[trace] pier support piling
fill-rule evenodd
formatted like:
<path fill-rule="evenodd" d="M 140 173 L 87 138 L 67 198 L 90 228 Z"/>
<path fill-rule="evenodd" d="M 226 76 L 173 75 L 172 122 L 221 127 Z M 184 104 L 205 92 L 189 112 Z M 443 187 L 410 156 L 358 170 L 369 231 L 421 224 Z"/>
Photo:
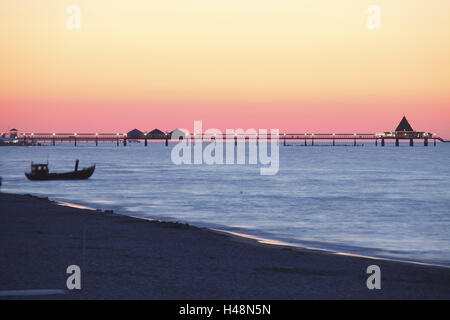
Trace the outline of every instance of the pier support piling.
<path fill-rule="evenodd" d="M 399 147 L 399 140 L 397 137 L 395 141 L 395 146 L 398 147 Z"/>
<path fill-rule="evenodd" d="M 385 145 L 385 140 L 383 137 L 381 140 L 381 146 L 384 147 Z"/>
<path fill-rule="evenodd" d="M 435 138 L 434 141 L 434 146 L 436 146 L 436 142 L 437 143 Z"/>
<path fill-rule="evenodd" d="M 424 146 L 427 147 L 428 147 L 428 138 L 424 138 Z"/>
<path fill-rule="evenodd" d="M 414 145 L 414 140 L 412 137 L 410 140 L 410 144 L 409 144 L 412 148 Z"/>
<path fill-rule="evenodd" d="M 127 138 L 123 138 L 123 145 L 124 147 L 127 146 Z"/>

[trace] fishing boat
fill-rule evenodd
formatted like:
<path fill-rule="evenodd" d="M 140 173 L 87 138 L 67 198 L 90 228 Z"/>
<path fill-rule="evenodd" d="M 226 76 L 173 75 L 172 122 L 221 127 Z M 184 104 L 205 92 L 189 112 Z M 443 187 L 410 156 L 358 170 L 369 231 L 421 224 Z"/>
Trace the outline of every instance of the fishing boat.
<path fill-rule="evenodd" d="M 93 174 L 95 169 L 95 165 L 87 168 L 83 168 L 82 170 L 78 170 L 79 160 L 76 160 L 75 168 L 74 171 L 61 173 L 50 173 L 48 168 L 48 164 L 37 164 L 31 163 L 31 171 L 24 174 L 30 180 L 81 180 L 88 179 Z"/>

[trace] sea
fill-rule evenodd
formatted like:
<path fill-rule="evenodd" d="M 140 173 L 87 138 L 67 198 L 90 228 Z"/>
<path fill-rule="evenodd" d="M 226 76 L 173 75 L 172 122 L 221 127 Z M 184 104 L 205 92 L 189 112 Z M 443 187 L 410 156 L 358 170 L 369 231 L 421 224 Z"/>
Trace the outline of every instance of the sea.
<path fill-rule="evenodd" d="M 126 146 L 107 143 L 79 143 L 76 147 L 69 143 L 58 143 L 54 146 L 0 147 L 0 175 L 3 179 L 2 192 L 36 195 L 97 209 L 112 210 L 123 215 L 186 223 L 196 226 L 222 230 L 297 246 L 343 253 L 439 265 L 450 267 L 450 144 L 440 143 L 426 147 L 418 143 L 413 147 L 403 143 L 399 148 L 390 143 L 383 147 L 368 143 L 356 145 L 341 143 L 334 147 L 328 143 L 305 147 L 302 143 L 291 143 L 287 146 L 279 145 L 279 172 L 275 175 L 260 175 L 261 165 L 238 165 L 174 164 L 170 158 L 175 142 L 165 146 L 163 142 L 143 143 L 130 143 Z M 30 163 L 49 163 L 50 172 L 61 172 L 73 170 L 76 158 L 80 160 L 80 168 L 96 164 L 96 171 L 88 181 L 28 181 L 23 173 L 30 170 Z"/>

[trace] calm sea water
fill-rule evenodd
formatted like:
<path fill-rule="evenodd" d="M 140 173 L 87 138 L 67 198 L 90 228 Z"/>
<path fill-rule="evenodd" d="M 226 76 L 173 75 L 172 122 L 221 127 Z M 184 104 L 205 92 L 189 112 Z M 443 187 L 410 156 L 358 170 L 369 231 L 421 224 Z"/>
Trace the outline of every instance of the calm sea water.
<path fill-rule="evenodd" d="M 389 145 L 383 148 L 367 144 L 363 147 L 303 147 L 299 144 L 288 147 L 280 146 L 280 170 L 276 176 L 260 176 L 258 166 L 252 165 L 209 166 L 205 165 L 177 166 L 170 161 L 171 147 L 164 147 L 163 143 L 153 143 L 146 147 L 141 143 L 131 143 L 126 147 L 107 144 L 94 145 L 81 143 L 76 147 L 70 144 L 41 147 L 0 147 L 0 174 L 3 178 L 3 192 L 28 193 L 103 209 L 112 209 L 123 214 L 184 222 L 199 226 L 217 228 L 285 242 L 305 247 L 438 264 L 450 266 L 450 145 L 440 144 L 426 148 L 421 145 L 396 147 Z M 80 159 L 80 167 L 97 163 L 97 170 L 89 181 L 66 181 L 32 182 L 25 179 L 24 172 L 29 170 L 30 161 L 43 162 L 49 160 L 51 171 L 64 171 L 73 169 L 75 159 Z"/>

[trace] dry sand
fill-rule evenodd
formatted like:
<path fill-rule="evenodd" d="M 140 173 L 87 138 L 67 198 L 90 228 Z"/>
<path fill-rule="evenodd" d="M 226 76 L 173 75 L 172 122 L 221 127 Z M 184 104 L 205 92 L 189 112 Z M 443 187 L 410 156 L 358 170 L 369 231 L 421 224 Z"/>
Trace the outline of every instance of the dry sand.
<path fill-rule="evenodd" d="M 0 293 L 9 290 L 65 290 L 66 294 L 6 297 L 0 299 L 20 298 L 47 299 L 392 299 L 450 299 L 450 268 L 439 267 L 339 255 L 330 253 L 263 244 L 255 241 L 179 224 L 150 221 L 119 215 L 61 206 L 45 199 L 22 195 L 0 194 Z M 366 268 L 373 263 L 381 267 L 381 290 L 368 290 L 366 286 Z M 66 287 L 66 270 L 69 265 L 80 265 L 82 289 L 69 291 Z"/>

